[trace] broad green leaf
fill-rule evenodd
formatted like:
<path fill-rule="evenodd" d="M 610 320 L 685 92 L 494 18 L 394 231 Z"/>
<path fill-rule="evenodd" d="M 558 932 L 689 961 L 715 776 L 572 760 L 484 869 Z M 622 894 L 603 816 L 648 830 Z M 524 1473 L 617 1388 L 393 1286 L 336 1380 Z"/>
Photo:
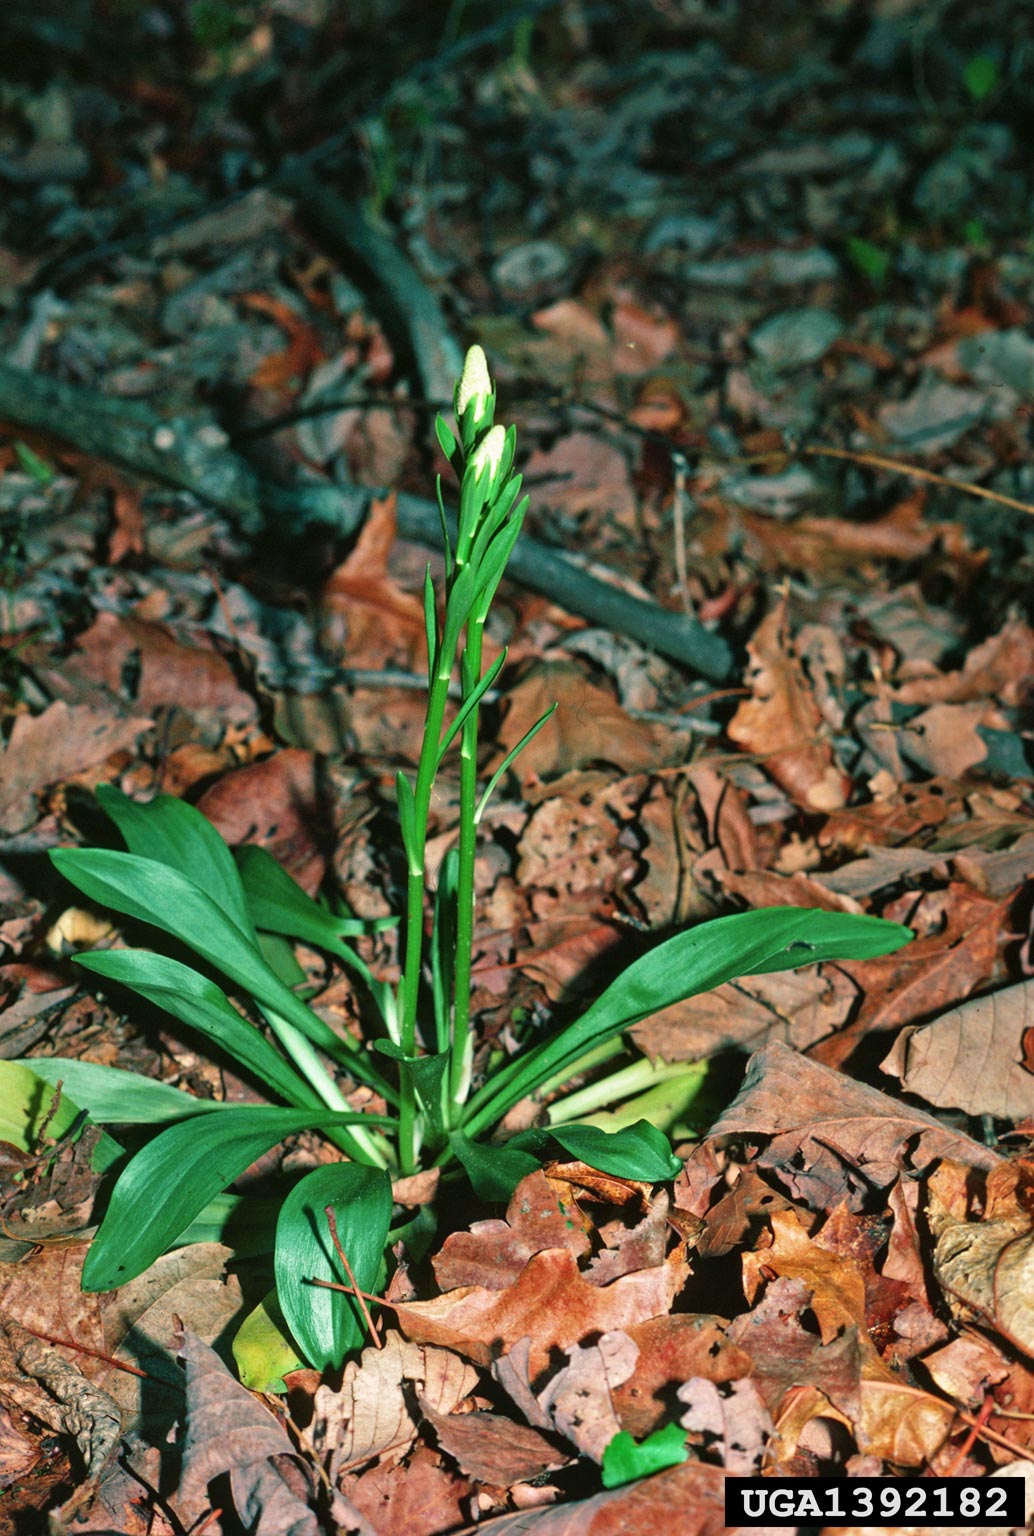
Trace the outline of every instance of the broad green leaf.
<path fill-rule="evenodd" d="M 130 852 L 175 869 L 201 887 L 247 938 L 254 940 L 254 933 L 239 875 L 230 849 L 220 834 L 202 813 L 182 800 L 168 795 L 160 795 L 146 804 L 137 804 L 115 786 L 97 785 L 96 796 L 103 809 L 120 831 Z"/>
<path fill-rule="evenodd" d="M 393 1208 L 391 1182 L 387 1173 L 352 1163 L 321 1166 L 305 1177 L 287 1196 L 277 1225 L 275 1267 L 278 1300 L 288 1326 L 311 1366 L 319 1369 L 338 1368 L 347 1353 L 365 1337 L 362 1315 L 353 1297 L 310 1283 L 315 1279 L 350 1284 L 333 1244 L 325 1209 L 329 1205 L 334 1210 L 339 1240 L 360 1290 L 371 1291 L 377 1282 Z"/>
<path fill-rule="evenodd" d="M 505 1148 L 530 1152 L 540 1160 L 554 1154 L 548 1144 L 556 1142 L 572 1157 L 603 1173 L 626 1179 L 658 1183 L 674 1178 L 682 1171 L 683 1163 L 673 1153 L 667 1137 L 644 1118 L 620 1130 L 608 1131 L 589 1125 L 569 1125 L 525 1131 L 509 1139 Z"/>
<path fill-rule="evenodd" d="M 56 1073 L 53 1080 L 46 1073 L 48 1058 L 0 1061 L 0 1142 L 8 1142 L 22 1152 L 34 1153 L 43 1149 L 38 1144 L 41 1132 L 52 1142 L 67 1134 L 87 1108 L 65 1092 L 66 1074 Z M 103 1132 L 90 1161 L 95 1172 L 103 1172 L 123 1155 L 123 1149 L 108 1134 Z M 55 1112 L 47 1119 L 55 1098 L 55 1081 L 62 1079 L 60 1101 Z"/>
<path fill-rule="evenodd" d="M 601 1467 L 601 1479 L 605 1488 L 613 1488 L 680 1464 L 687 1460 L 686 1432 L 678 1423 L 668 1423 L 638 1444 L 627 1431 L 620 1431 L 608 1444 L 603 1455 Z"/>
<path fill-rule="evenodd" d="M 911 940 L 910 929 L 872 917 L 778 906 L 716 919 L 673 937 L 637 959 L 605 991 L 581 1018 L 554 1037 L 503 1069 L 470 1101 L 465 1129 L 472 1138 L 545 1081 L 564 1070 L 588 1050 L 664 1008 L 741 976 L 791 969 L 831 959 L 864 959 L 892 952 Z"/>
<path fill-rule="evenodd" d="M 202 1034 L 290 1104 L 300 1107 L 323 1103 L 313 1089 L 280 1055 L 258 1028 L 244 1020 L 215 983 L 177 960 L 149 951 L 115 950 L 87 952 L 76 957 L 78 964 L 89 971 L 126 986 Z"/>
<path fill-rule="evenodd" d="M 532 1154 L 506 1145 L 498 1146 L 472 1141 L 460 1131 L 449 1136 L 450 1148 L 465 1171 L 478 1198 L 484 1201 L 507 1201 L 520 1180 L 541 1166 L 540 1159 Z"/>
<path fill-rule="evenodd" d="M 233 1341 L 232 1350 L 242 1384 L 253 1392 L 281 1393 L 286 1391 L 284 1376 L 306 1364 L 289 1332 L 273 1288 L 245 1318 Z"/>
<path fill-rule="evenodd" d="M 217 1114 L 200 1114 L 168 1127 L 131 1159 L 118 1178 L 102 1225 L 88 1252 L 83 1269 L 82 1289 L 93 1292 L 115 1289 L 139 1275 L 178 1239 L 214 1196 L 231 1184 L 247 1167 L 285 1137 L 302 1130 L 385 1123 L 381 1117 L 350 1113 L 232 1105 Z"/>
<path fill-rule="evenodd" d="M 26 1061 L 40 1077 L 52 1085 L 60 1081 L 96 1124 L 166 1124 L 211 1111 L 221 1111 L 230 1107 L 221 1102 L 203 1099 L 167 1084 L 124 1069 L 65 1058 L 42 1058 L 38 1061 Z"/>
<path fill-rule="evenodd" d="M 179 871 L 138 855 L 95 849 L 57 849 L 50 856 L 61 874 L 96 902 L 158 928 L 182 942 L 252 994 L 259 1001 L 294 1024 L 305 1036 L 335 1059 L 347 1061 L 356 1075 L 371 1079 L 352 1042 L 344 1042 L 291 992 L 266 965 L 257 947 L 199 886 Z"/>
<path fill-rule="evenodd" d="M 282 1203 L 280 1198 L 249 1195 L 245 1196 L 223 1193 L 213 1197 L 172 1246 L 178 1248 L 216 1241 L 234 1250 L 235 1259 L 273 1253 L 276 1223 Z"/>
<path fill-rule="evenodd" d="M 239 847 L 235 855 L 251 920 L 257 928 L 313 942 L 331 950 L 343 938 L 381 931 L 396 924 L 396 919 L 377 920 L 371 923 L 358 918 L 335 916 L 310 897 L 268 851 L 256 845 L 247 844 Z"/>

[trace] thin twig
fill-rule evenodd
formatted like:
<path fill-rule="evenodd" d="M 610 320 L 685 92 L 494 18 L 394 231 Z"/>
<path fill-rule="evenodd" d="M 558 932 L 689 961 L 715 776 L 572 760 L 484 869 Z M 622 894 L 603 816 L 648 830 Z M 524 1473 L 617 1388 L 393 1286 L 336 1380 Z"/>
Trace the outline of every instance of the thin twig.
<path fill-rule="evenodd" d="M 332 1205 L 328 1204 L 324 1209 L 333 1243 L 344 1268 L 350 1284 L 366 1323 L 368 1330 L 377 1349 L 382 1349 L 383 1345 L 373 1319 L 366 1304 L 366 1300 L 355 1279 L 351 1266 L 340 1242 L 336 1222 L 336 1216 Z"/>

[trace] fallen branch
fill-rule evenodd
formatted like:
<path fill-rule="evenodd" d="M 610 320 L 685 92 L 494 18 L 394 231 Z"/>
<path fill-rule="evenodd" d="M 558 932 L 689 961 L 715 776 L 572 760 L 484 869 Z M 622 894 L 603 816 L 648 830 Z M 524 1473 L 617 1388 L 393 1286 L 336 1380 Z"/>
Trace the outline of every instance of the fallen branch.
<path fill-rule="evenodd" d="M 358 530 L 374 492 L 366 487 L 305 483 L 287 485 L 267 479 L 231 448 L 225 432 L 213 421 L 199 417 L 163 419 L 140 402 L 107 398 L 87 389 L 0 363 L 0 419 L 64 440 L 82 452 L 117 461 L 127 469 L 189 492 L 230 515 L 239 529 L 250 537 L 271 529 L 281 540 L 301 537 L 314 526 L 323 526 L 346 538 Z M 732 672 L 732 653 L 726 642 L 694 620 L 634 596 L 576 566 L 555 549 L 526 536 L 517 545 L 507 570 L 510 578 L 601 627 L 617 631 L 717 682 L 725 681 Z M 441 545 L 439 510 L 433 502 L 404 493 L 397 497 L 398 528 L 402 536 L 435 549 Z"/>

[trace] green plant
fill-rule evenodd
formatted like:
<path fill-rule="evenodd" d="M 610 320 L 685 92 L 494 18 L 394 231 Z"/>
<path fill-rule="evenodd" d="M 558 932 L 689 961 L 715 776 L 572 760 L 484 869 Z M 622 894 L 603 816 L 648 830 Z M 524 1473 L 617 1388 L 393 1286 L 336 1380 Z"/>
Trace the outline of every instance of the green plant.
<path fill-rule="evenodd" d="M 159 930 L 229 981 L 253 1011 L 246 1018 L 211 976 L 173 956 L 137 948 L 79 954 L 77 964 L 104 980 L 120 983 L 199 1033 L 279 1103 L 219 1104 L 117 1069 L 59 1058 L 24 1063 L 104 1124 L 140 1124 L 159 1129 L 123 1166 L 82 1272 L 85 1290 L 108 1290 L 129 1281 L 171 1246 L 234 1215 L 221 1192 L 276 1142 L 301 1130 L 320 1130 L 345 1157 L 301 1179 L 279 1210 L 275 1238 L 276 1299 L 296 1344 L 314 1366 L 336 1365 L 361 1336 L 351 1300 L 310 1281 L 340 1278 L 325 1212 L 329 1206 L 361 1289 L 374 1285 L 392 1231 L 392 1176 L 437 1163 L 446 1179 L 465 1173 L 484 1198 L 502 1198 L 556 1146 L 606 1172 L 657 1182 L 680 1168 L 663 1133 L 645 1118 L 611 1131 L 554 1113 L 552 1124 L 495 1143 L 491 1131 L 519 1099 L 559 1085 L 608 1055 L 627 1028 L 673 1002 L 739 977 L 841 957 L 863 958 L 893 951 L 910 938 L 907 928 L 872 918 L 782 907 L 725 917 L 678 934 L 633 961 L 576 1022 L 516 1055 L 473 1087 L 470 1005 L 475 839 L 488 797 L 517 754 L 553 713 L 544 714 L 481 790 L 477 781 L 478 710 L 505 665 L 505 652 L 483 671 L 484 624 L 527 509 L 514 463 L 515 433 L 494 423 L 495 396 L 482 350 L 472 348 L 456 391 L 456 433 L 438 418 L 438 442 L 460 480 L 458 517 L 451 524 L 438 486 L 447 573 L 440 601 L 428 571 L 423 595 L 429 664 L 425 727 L 416 775 L 397 777 L 398 815 L 407 874 L 397 991 L 374 976 L 351 942 L 369 927 L 310 899 L 268 853 L 254 845 L 231 850 L 201 813 L 170 796 L 140 806 L 111 786 L 96 791 L 128 850 L 62 849 L 51 854 L 57 869 L 92 901 Z M 336 956 L 366 984 L 379 1017 L 371 1039 L 337 1035 L 296 993 L 300 972 L 284 939 L 302 940 Z M 439 870 L 430 943 L 425 938 L 428 818 L 436 775 L 454 742 L 459 746 L 459 838 Z M 340 1076 L 378 1096 L 382 1113 L 360 1112 L 349 1104 Z M 651 1078 L 626 1072 L 609 1097 L 622 1097 Z M 578 1110 L 605 1105 L 609 1092 L 597 1086 Z M 461 700 L 449 720 L 449 689 L 458 670 Z M 262 1323 L 274 1327 L 272 1302 Z"/>

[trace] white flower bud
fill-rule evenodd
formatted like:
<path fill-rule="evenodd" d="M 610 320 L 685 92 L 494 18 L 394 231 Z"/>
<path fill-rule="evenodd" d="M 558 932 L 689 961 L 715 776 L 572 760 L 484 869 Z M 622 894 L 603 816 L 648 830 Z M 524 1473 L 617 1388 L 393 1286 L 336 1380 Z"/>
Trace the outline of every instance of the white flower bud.
<path fill-rule="evenodd" d="M 474 405 L 473 420 L 475 424 L 481 420 L 488 402 L 493 394 L 493 388 L 484 351 L 479 344 L 468 348 L 456 396 L 455 406 L 457 417 L 461 418 L 469 406 Z"/>
<path fill-rule="evenodd" d="M 487 434 L 473 455 L 470 461 L 471 471 L 477 482 L 487 473 L 490 479 L 494 478 L 500 467 L 506 443 L 506 429 L 500 425 L 495 425 Z"/>

